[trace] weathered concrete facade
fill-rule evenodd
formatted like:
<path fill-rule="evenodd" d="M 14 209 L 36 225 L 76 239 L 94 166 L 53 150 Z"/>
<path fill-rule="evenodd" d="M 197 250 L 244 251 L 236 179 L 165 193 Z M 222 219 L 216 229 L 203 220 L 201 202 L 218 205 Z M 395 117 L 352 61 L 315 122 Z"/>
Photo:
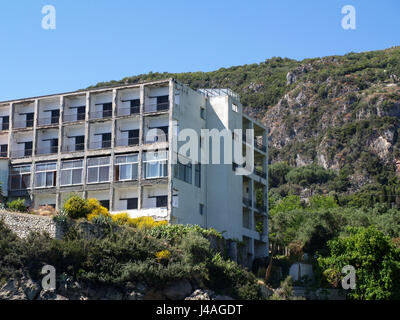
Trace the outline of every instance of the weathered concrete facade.
<path fill-rule="evenodd" d="M 206 228 L 213 227 L 220 231 L 226 231 L 225 236 L 245 241 L 250 259 L 267 255 L 267 232 L 268 228 L 267 211 L 267 141 L 266 128 L 243 113 L 239 97 L 229 90 L 194 90 L 171 79 L 158 81 L 82 91 L 4 102 L 0 102 L 0 144 L 3 158 L 9 160 L 8 197 L 12 199 L 24 196 L 33 207 L 52 205 L 58 210 L 71 192 L 77 192 L 83 196 L 96 198 L 112 212 L 127 212 L 132 216 L 149 216 L 181 224 L 197 224 Z M 187 128 L 194 130 L 199 138 L 203 129 L 231 130 L 238 129 L 253 129 L 258 141 L 253 149 L 256 170 L 247 176 L 236 175 L 236 166 L 230 164 L 202 164 L 194 162 L 190 167 L 178 168 L 174 161 L 179 149 L 173 143 L 177 132 Z M 198 150 L 207 142 L 200 138 Z M 248 152 L 248 145 L 243 141 L 243 150 Z M 255 196 L 261 193 L 261 198 Z"/>

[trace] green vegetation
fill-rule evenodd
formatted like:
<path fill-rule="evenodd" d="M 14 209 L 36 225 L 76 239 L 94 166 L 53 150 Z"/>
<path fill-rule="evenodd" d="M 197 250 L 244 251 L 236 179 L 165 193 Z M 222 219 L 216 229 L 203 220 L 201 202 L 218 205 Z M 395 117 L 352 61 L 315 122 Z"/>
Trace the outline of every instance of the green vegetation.
<path fill-rule="evenodd" d="M 214 230 L 203 230 L 198 227 L 178 226 L 179 236 L 174 236 L 172 241 L 161 236 L 169 233 L 167 226 L 159 226 L 152 229 L 144 229 L 128 227 L 120 225 L 116 228 L 103 229 L 103 236 L 94 238 L 87 238 L 78 225 L 70 229 L 63 239 L 59 240 L 52 239 L 45 235 L 31 234 L 25 239 L 19 239 L 0 222 L 0 279 L 18 276 L 22 272 L 27 272 L 34 280 L 41 279 L 40 272 L 43 266 L 49 264 L 54 266 L 58 273 L 80 283 L 95 286 L 112 286 L 116 288 L 123 288 L 128 283 L 142 282 L 155 289 L 160 288 L 172 281 L 183 279 L 187 279 L 201 287 L 213 290 L 220 294 L 224 294 L 241 299 L 260 299 L 259 287 L 255 276 L 246 271 L 235 263 L 224 258 L 217 252 L 212 249 L 209 241 L 204 235 L 215 234 Z"/>
<path fill-rule="evenodd" d="M 324 258 L 320 257 L 318 260 L 318 265 L 322 273 L 322 279 L 334 286 L 339 286 L 341 281 L 341 271 L 344 266 L 349 265 L 354 266 L 356 271 L 356 288 L 350 291 L 349 296 L 354 299 L 369 300 L 377 300 L 400 299 L 400 249 L 397 249 L 390 239 L 381 232 L 374 228 L 351 228 L 349 231 L 350 235 L 346 237 L 330 241 L 328 245 L 330 250 L 330 255 Z"/>
<path fill-rule="evenodd" d="M 17 199 L 7 203 L 7 206 L 9 210 L 17 212 L 21 212 L 23 213 L 28 212 L 28 207 L 24 199 L 19 198 Z"/>

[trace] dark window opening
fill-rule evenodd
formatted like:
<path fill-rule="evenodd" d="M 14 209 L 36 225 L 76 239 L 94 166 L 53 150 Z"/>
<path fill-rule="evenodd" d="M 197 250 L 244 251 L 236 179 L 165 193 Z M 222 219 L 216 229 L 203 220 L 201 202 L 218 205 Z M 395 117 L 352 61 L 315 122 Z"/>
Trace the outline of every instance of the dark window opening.
<path fill-rule="evenodd" d="M 8 155 L 8 146 L 7 144 L 5 145 L 0 145 L 0 157 L 7 157 Z"/>
<path fill-rule="evenodd" d="M 134 99 L 136 100 L 131 100 L 130 103 L 130 110 L 131 114 L 135 114 L 140 113 L 140 99 Z"/>
<path fill-rule="evenodd" d="M 165 96 L 161 96 L 157 97 L 157 111 L 164 110 L 168 109 L 169 107 L 169 96 L 167 95 Z"/>
<path fill-rule="evenodd" d="M 156 199 L 156 207 L 158 208 L 162 208 L 167 207 L 168 200 L 168 196 L 157 196 Z"/>
<path fill-rule="evenodd" d="M 26 125 L 27 129 L 29 127 L 33 127 L 34 123 L 34 113 L 27 113 L 26 116 Z"/>
<path fill-rule="evenodd" d="M 132 199 L 127 199 L 127 210 L 133 210 L 138 209 L 138 199 L 136 198 L 130 198 Z"/>
<path fill-rule="evenodd" d="M 33 142 L 31 141 L 29 142 L 24 142 L 24 156 L 31 156 L 32 154 Z"/>
<path fill-rule="evenodd" d="M 103 104 L 103 118 L 110 117 L 112 116 L 112 103 L 107 103 Z"/>
<path fill-rule="evenodd" d="M 85 120 L 86 107 L 84 106 L 80 106 L 82 107 L 78 107 L 77 110 L 77 120 Z"/>
<path fill-rule="evenodd" d="M 76 136 L 75 139 L 75 151 L 80 151 L 84 150 L 84 136 Z"/>
<path fill-rule="evenodd" d="M 51 113 L 51 124 L 55 124 L 59 123 L 60 110 L 52 110 Z"/>
<path fill-rule="evenodd" d="M 110 148 L 111 146 L 111 133 L 106 133 L 102 134 L 102 148 Z"/>
<path fill-rule="evenodd" d="M 2 117 L 2 125 L 1 130 L 9 130 L 9 116 L 6 116 Z"/>
<path fill-rule="evenodd" d="M 108 209 L 109 211 L 110 209 L 110 200 L 99 200 L 100 205 Z"/>

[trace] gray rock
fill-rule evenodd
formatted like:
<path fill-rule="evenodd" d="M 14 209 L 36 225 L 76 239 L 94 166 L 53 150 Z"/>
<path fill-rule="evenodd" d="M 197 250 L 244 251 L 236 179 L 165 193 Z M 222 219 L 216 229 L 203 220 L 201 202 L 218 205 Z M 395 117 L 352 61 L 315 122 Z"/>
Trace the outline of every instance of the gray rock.
<path fill-rule="evenodd" d="M 6 283 L 0 288 L 0 300 L 26 300 L 26 297 L 22 289 L 16 280 L 11 280 Z"/>
<path fill-rule="evenodd" d="M 37 300 L 69 300 L 69 299 L 61 295 L 57 294 L 55 290 L 42 290 L 40 293 L 39 298 L 38 296 Z"/>
<path fill-rule="evenodd" d="M 184 279 L 173 283 L 166 287 L 163 292 L 165 296 L 169 299 L 174 300 L 181 300 L 188 296 L 192 291 L 192 287 L 189 281 L 185 279 Z"/>
<path fill-rule="evenodd" d="M 212 300 L 211 296 L 212 297 L 214 296 L 214 292 L 207 290 L 197 289 L 188 297 L 185 298 L 185 300 Z"/>
<path fill-rule="evenodd" d="M 41 286 L 36 282 L 35 282 L 28 278 L 29 279 L 23 279 L 21 282 L 21 287 L 25 294 L 28 300 L 34 300 L 37 298 L 41 291 Z"/>
<path fill-rule="evenodd" d="M 133 291 L 129 293 L 128 293 L 126 297 L 127 300 L 143 300 L 144 298 L 144 294 L 143 294 L 139 292 Z"/>

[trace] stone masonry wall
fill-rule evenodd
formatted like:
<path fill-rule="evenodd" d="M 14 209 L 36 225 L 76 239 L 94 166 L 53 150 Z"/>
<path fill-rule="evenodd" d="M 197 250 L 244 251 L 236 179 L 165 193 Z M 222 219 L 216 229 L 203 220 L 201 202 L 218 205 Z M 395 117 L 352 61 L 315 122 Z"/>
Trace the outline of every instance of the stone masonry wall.
<path fill-rule="evenodd" d="M 26 238 L 30 232 L 38 232 L 43 233 L 47 232 L 51 237 L 56 238 L 60 238 L 62 234 L 61 228 L 57 226 L 57 224 L 52 217 L 48 217 L 29 214 L 17 213 L 5 211 L 0 211 L 0 219 L 3 220 L 6 225 L 21 238 Z"/>

